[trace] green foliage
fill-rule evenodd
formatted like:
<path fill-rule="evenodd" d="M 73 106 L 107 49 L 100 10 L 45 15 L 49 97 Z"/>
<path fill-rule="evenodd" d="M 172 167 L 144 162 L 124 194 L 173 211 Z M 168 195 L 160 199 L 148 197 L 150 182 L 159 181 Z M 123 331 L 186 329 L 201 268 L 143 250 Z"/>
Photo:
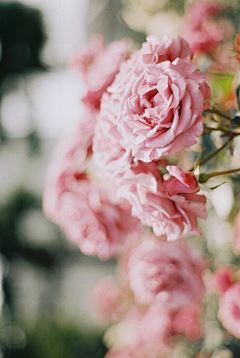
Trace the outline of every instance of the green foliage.
<path fill-rule="evenodd" d="M 25 347 L 20 349 L 11 349 L 5 350 L 4 358 L 103 358 L 107 351 L 106 347 L 102 344 L 102 336 L 94 333 L 90 334 L 82 333 L 78 328 L 68 324 L 66 325 L 60 324 L 56 322 L 50 322 L 46 319 L 44 319 L 38 321 L 34 329 L 30 329 L 27 335 L 27 342 Z"/>
<path fill-rule="evenodd" d="M 232 83 L 234 76 L 230 74 L 226 73 L 225 74 L 221 74 L 217 73 L 219 74 L 212 74 L 211 77 L 212 84 L 211 87 L 212 95 L 213 99 L 221 93 L 222 95 L 226 95 L 232 92 Z"/>

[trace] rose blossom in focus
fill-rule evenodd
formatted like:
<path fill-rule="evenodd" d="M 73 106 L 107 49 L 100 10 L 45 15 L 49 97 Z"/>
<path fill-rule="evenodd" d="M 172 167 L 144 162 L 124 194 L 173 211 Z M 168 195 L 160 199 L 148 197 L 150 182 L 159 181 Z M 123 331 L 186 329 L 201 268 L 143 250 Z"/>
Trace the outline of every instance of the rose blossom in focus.
<path fill-rule="evenodd" d="M 111 93 L 120 100 L 126 86 L 131 78 L 134 78 L 143 72 L 144 68 L 148 65 L 154 64 L 158 64 L 165 61 L 174 61 L 177 57 L 187 61 L 190 61 L 192 57 L 192 52 L 189 47 L 188 43 L 183 39 L 180 36 L 175 39 L 171 39 L 166 35 L 164 35 L 162 41 L 156 36 L 152 35 L 147 37 L 147 41 L 142 44 L 142 48 L 133 52 L 128 60 L 122 63 L 119 72 L 116 76 L 116 78 L 108 90 Z"/>
<path fill-rule="evenodd" d="M 221 19 L 221 20 L 217 17 L 224 12 L 224 9 L 221 4 L 220 4 L 215 1 L 205 1 L 199 0 L 191 3 L 187 9 L 186 13 L 183 19 L 182 30 L 182 34 L 185 39 L 187 39 L 189 45 L 193 52 L 198 52 L 209 53 L 217 47 L 221 41 L 225 40 L 231 36 L 234 32 L 233 25 L 229 21 Z"/>
<path fill-rule="evenodd" d="M 120 64 L 127 59 L 130 50 L 133 42 L 129 39 L 113 42 L 106 46 L 103 43 L 103 37 L 99 33 L 91 37 L 89 47 L 80 51 L 72 61 L 71 65 L 77 69 L 82 74 L 87 90 L 85 96 L 81 99 L 85 105 L 90 108 L 99 109 L 101 97 L 106 90 L 108 86 L 110 86 L 119 70 Z"/>
<path fill-rule="evenodd" d="M 223 326 L 232 334 L 236 337 L 240 339 L 240 299 L 239 301 L 240 293 L 240 284 L 238 283 L 234 284 L 220 297 L 219 302 L 219 306 L 218 317 Z"/>
<path fill-rule="evenodd" d="M 132 215 L 140 219 L 143 225 L 151 226 L 156 236 L 167 235 L 167 240 L 176 240 L 182 235 L 185 225 L 189 233 L 200 235 L 202 231 L 198 228 L 197 221 L 197 217 L 206 218 L 206 213 L 205 206 L 206 200 L 205 196 L 194 193 L 198 190 L 195 179 L 191 178 L 192 183 L 190 187 L 177 179 L 177 186 L 178 192 L 171 196 L 168 192 L 168 185 L 172 187 L 170 180 L 176 180 L 171 178 L 168 182 L 163 181 L 162 177 L 157 168 L 156 162 L 148 163 L 139 162 L 131 167 L 118 182 L 119 187 L 118 192 L 119 196 L 128 200 L 132 206 Z M 176 171 L 179 175 L 180 168 Z M 187 175 L 188 181 L 190 176 Z"/>
<path fill-rule="evenodd" d="M 119 185 L 118 194 L 121 198 L 125 198 L 132 206 L 132 215 L 138 218 L 145 225 L 152 227 L 154 234 L 158 236 L 166 234 L 169 240 L 174 240 L 179 238 L 184 228 L 184 226 L 181 214 L 177 210 L 173 202 L 167 196 L 164 189 L 162 177 L 154 163 L 143 163 L 139 162 L 136 164 L 131 166 L 131 170 L 127 171 L 118 183 Z"/>
<path fill-rule="evenodd" d="M 147 40 L 139 51 L 135 51 L 132 55 L 130 59 L 122 63 L 121 68 L 121 73 L 117 75 L 117 79 L 103 96 L 101 102 L 101 106 L 95 130 L 95 135 L 93 148 L 95 160 L 98 167 L 101 168 L 101 174 L 105 177 L 117 177 L 123 174 L 129 168 L 132 161 L 132 150 L 125 145 L 126 139 L 117 128 L 117 121 L 119 105 L 122 95 L 130 78 L 135 75 L 135 71 L 141 72 L 147 64 L 158 63 L 168 60 L 172 61 L 179 57 L 187 61 L 192 58 L 192 53 L 186 41 L 179 37 L 175 39 L 170 39 L 166 34 L 161 42 L 156 36 L 148 36 Z"/>
<path fill-rule="evenodd" d="M 118 129 L 124 138 L 126 148 L 131 149 L 134 157 L 148 163 L 153 160 L 158 159 L 163 155 L 172 155 L 196 143 L 196 138 L 202 134 L 203 128 L 202 120 L 203 122 L 202 112 L 210 106 L 209 102 L 204 102 L 210 98 L 210 90 L 204 79 L 204 75 L 192 64 L 184 60 L 178 58 L 172 62 L 166 61 L 159 63 L 147 64 L 143 69 L 135 71 L 128 80 L 122 94 L 118 112 Z M 126 73 L 120 69 L 113 86 L 121 79 L 121 75 L 125 77 Z"/>
<path fill-rule="evenodd" d="M 202 274 L 205 267 L 205 262 L 185 241 L 180 239 L 174 242 L 160 241 L 152 239 L 144 242 L 130 252 L 128 264 L 128 272 L 130 287 L 134 293 L 137 302 L 147 304 L 151 304 L 157 302 L 167 304 L 171 307 L 178 308 L 200 302 L 205 293 L 205 287 L 202 278 Z"/>

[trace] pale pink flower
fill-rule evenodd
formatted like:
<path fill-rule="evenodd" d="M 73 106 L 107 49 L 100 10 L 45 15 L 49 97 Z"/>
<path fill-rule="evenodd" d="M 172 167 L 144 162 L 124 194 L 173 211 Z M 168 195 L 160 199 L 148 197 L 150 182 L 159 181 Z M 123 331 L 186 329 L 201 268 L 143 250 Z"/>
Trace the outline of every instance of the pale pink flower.
<path fill-rule="evenodd" d="M 200 302 L 205 293 L 205 288 L 202 277 L 203 271 L 205 268 L 205 263 L 202 257 L 190 246 L 182 239 L 172 242 L 153 240 L 146 240 L 129 254 L 128 271 L 129 281 L 130 287 L 135 295 L 136 301 L 141 303 L 150 304 L 157 302 L 166 304 L 175 309 L 195 303 Z"/>
<path fill-rule="evenodd" d="M 147 41 L 142 44 L 142 48 L 139 50 L 138 55 L 142 57 L 142 63 L 147 64 L 159 63 L 165 61 L 173 61 L 177 58 L 180 58 L 189 62 L 192 58 L 192 52 L 188 44 L 184 39 L 179 36 L 175 39 L 171 39 L 165 34 L 163 37 L 162 42 L 156 35 L 151 35 L 147 37 Z"/>
<path fill-rule="evenodd" d="M 120 68 L 120 72 L 116 76 L 116 78 L 108 90 L 109 92 L 114 94 L 121 100 L 122 95 L 125 90 L 125 87 L 131 79 L 139 75 L 144 69 L 147 65 L 160 63 L 166 61 L 173 61 L 178 57 L 189 62 L 192 57 L 192 52 L 187 42 L 183 38 L 179 37 L 175 39 L 171 39 L 166 35 L 163 36 L 162 41 L 155 35 L 150 35 L 142 45 L 142 48 L 133 52 L 128 60 L 122 63 Z"/>
<path fill-rule="evenodd" d="M 93 142 L 93 154 L 95 162 L 99 170 L 98 172 L 101 177 L 106 178 L 114 178 L 125 173 L 124 172 L 131 167 L 130 166 L 132 159 L 131 151 L 124 146 L 124 139 L 117 129 L 116 121 L 118 101 L 112 97 L 107 93 L 105 93 L 102 98 L 101 108 L 97 119 L 97 123 L 95 129 L 95 134 Z"/>
<path fill-rule="evenodd" d="M 182 216 L 184 221 L 187 225 L 189 232 L 198 235 L 202 234 L 201 228 L 198 228 L 197 218 L 199 217 L 205 220 L 207 216 L 206 209 L 206 197 L 195 193 L 199 190 L 198 184 L 192 173 L 184 173 L 182 169 L 178 167 L 174 166 L 167 166 L 170 176 L 174 177 L 164 182 L 163 185 L 170 199 L 175 202 L 175 207 Z"/>
<path fill-rule="evenodd" d="M 240 285 L 239 283 L 231 285 L 228 290 L 221 296 L 219 302 L 219 306 L 218 317 L 224 328 L 226 328 L 229 332 L 235 336 L 235 337 L 240 338 L 240 299 L 239 301 L 240 293 Z"/>
<path fill-rule="evenodd" d="M 201 339 L 203 334 L 203 328 L 201 320 L 201 309 L 200 305 L 194 304 L 196 305 L 190 305 L 182 308 L 174 314 L 173 319 L 173 328 L 174 334 L 180 334 L 184 335 L 188 339 L 192 341 L 195 341 Z"/>
<path fill-rule="evenodd" d="M 131 170 L 127 171 L 118 182 L 119 188 L 117 193 L 121 197 L 127 199 L 132 206 L 132 216 L 139 218 L 143 225 L 146 225 L 152 228 L 155 235 L 158 236 L 166 234 L 169 240 L 173 240 L 179 238 L 184 228 L 184 226 L 181 214 L 177 210 L 173 201 L 169 199 L 164 189 L 163 184 L 162 177 L 154 163 L 143 163 L 139 162 L 135 165 L 132 165 Z"/>
<path fill-rule="evenodd" d="M 208 284 L 209 289 L 215 289 L 220 296 L 226 292 L 234 283 L 234 275 L 235 271 L 233 267 L 227 265 L 223 265 L 218 268 L 213 274 Z"/>
<path fill-rule="evenodd" d="M 171 165 L 169 165 L 165 167 L 168 170 L 169 174 L 172 178 L 164 182 L 164 186 L 168 194 L 171 196 L 178 194 L 186 194 L 195 193 L 199 191 L 199 187 L 197 182 L 193 174 L 189 172 L 185 172 L 179 167 Z"/>
<path fill-rule="evenodd" d="M 179 181 L 177 186 L 181 192 L 171 196 L 168 192 L 166 187 L 168 182 L 163 182 L 162 177 L 158 170 L 154 162 L 148 164 L 139 162 L 132 166 L 131 170 L 127 171 L 118 182 L 119 187 L 118 191 L 118 195 L 128 200 L 132 206 L 132 215 L 140 219 L 143 225 L 151 226 L 156 236 L 167 235 L 168 240 L 174 240 L 180 237 L 185 227 L 187 228 L 189 233 L 200 235 L 202 231 L 198 228 L 197 217 L 206 218 L 206 211 L 205 206 L 206 200 L 205 196 L 189 192 L 188 186 Z M 191 192 L 193 187 L 197 190 L 195 179 L 194 182 L 190 187 Z M 185 186 L 186 194 L 182 193 Z M 179 167 L 178 174 L 180 169 Z"/>
<path fill-rule="evenodd" d="M 204 75 L 192 64 L 184 60 L 178 58 L 172 62 L 168 61 L 146 65 L 142 70 L 135 71 L 129 79 L 122 94 L 118 112 L 118 129 L 124 138 L 126 148 L 131 149 L 134 157 L 145 162 L 149 162 L 167 154 L 174 154 L 196 143 L 196 138 L 202 134 L 203 128 L 203 119 L 202 114 L 203 110 L 209 107 L 209 103 L 204 102 L 210 98 L 210 90 L 204 79 Z M 121 74 L 121 69 L 116 80 L 116 82 Z M 125 70 L 122 75 L 125 76 Z"/>
<path fill-rule="evenodd" d="M 119 70 L 120 64 L 127 59 L 130 49 L 132 45 L 132 41 L 128 39 L 113 42 L 106 46 L 103 43 L 103 37 L 97 33 L 91 38 L 89 47 L 80 51 L 72 61 L 72 65 L 80 71 L 87 89 L 85 96 L 81 99 L 88 107 L 92 108 L 99 109 L 102 95 L 106 90 L 108 86 L 110 86 Z"/>
<path fill-rule="evenodd" d="M 182 33 L 183 37 L 187 40 L 189 45 L 193 52 L 201 52 L 208 53 L 214 50 L 218 45 L 221 41 L 225 40 L 230 37 L 234 33 L 234 29 L 232 24 L 228 20 L 219 19 L 219 15 L 225 11 L 222 5 L 213 0 L 207 1 L 198 0 L 191 3 L 187 9 L 186 13 L 183 19 L 182 28 Z"/>

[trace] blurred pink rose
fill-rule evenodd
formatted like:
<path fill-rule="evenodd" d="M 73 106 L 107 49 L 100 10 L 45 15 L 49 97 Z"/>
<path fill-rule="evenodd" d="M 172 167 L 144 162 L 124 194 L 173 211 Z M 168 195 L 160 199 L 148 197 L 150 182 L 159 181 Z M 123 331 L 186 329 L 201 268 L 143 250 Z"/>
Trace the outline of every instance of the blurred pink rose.
<path fill-rule="evenodd" d="M 203 195 L 194 194 L 199 190 L 198 184 L 192 173 L 184 173 L 182 169 L 178 167 L 174 166 L 166 166 L 167 170 L 169 171 L 169 175 L 174 177 L 166 181 L 164 181 L 163 185 L 170 199 L 174 202 L 177 209 L 181 214 L 184 219 L 184 221 L 187 225 L 189 232 L 198 235 L 202 234 L 201 228 L 198 228 L 197 218 L 199 217 L 203 219 L 207 219 L 206 204 L 206 197 Z"/>
<path fill-rule="evenodd" d="M 224 13 L 225 9 L 220 4 L 215 1 L 206 1 L 198 0 L 191 3 L 187 9 L 186 13 L 183 19 L 182 28 L 182 33 L 183 37 L 187 40 L 189 45 L 193 52 L 201 52 L 208 53 L 215 49 L 221 41 L 225 40 L 234 34 L 234 29 L 232 24 L 228 21 L 223 19 L 219 19 L 219 15 Z"/>
<path fill-rule="evenodd" d="M 171 332 L 172 322 L 170 312 L 161 305 L 153 305 L 147 308 L 140 308 L 133 306 L 128 312 L 125 318 L 119 323 L 121 336 L 117 338 L 116 343 L 107 357 L 124 357 L 125 350 L 127 353 L 126 357 L 144 357 L 158 358 L 165 357 L 167 353 L 169 353 L 171 345 Z"/>
<path fill-rule="evenodd" d="M 215 289 L 219 295 L 221 295 L 225 293 L 234 283 L 234 272 L 235 272 L 234 268 L 230 266 L 224 265 L 225 266 L 220 266 L 213 274 L 208 284 L 209 289 Z"/>
<path fill-rule="evenodd" d="M 130 287 L 135 295 L 136 301 L 147 304 L 151 304 L 157 302 L 168 304 L 170 307 L 177 308 L 200 302 L 205 293 L 205 287 L 202 278 L 202 274 L 205 267 L 205 263 L 202 257 L 190 246 L 183 240 L 179 240 L 172 242 L 153 240 L 146 240 L 130 253 L 128 265 L 128 272 Z"/>
<path fill-rule="evenodd" d="M 232 334 L 236 337 L 240 339 L 240 299 L 239 301 L 240 293 L 240 284 L 234 284 L 220 297 L 219 302 L 219 306 L 218 317 L 223 326 Z"/>
<path fill-rule="evenodd" d="M 104 178 L 114 178 L 119 176 L 123 174 L 129 168 L 132 161 L 132 156 L 130 150 L 125 148 L 124 144 L 124 140 L 122 136 L 117 129 L 116 122 L 117 111 L 116 110 L 118 103 L 115 99 L 110 97 L 109 94 L 105 93 L 102 98 L 101 109 L 99 115 L 97 119 L 97 124 L 95 128 L 95 134 L 93 142 L 93 149 L 94 159 L 99 170 L 99 174 Z"/>
<path fill-rule="evenodd" d="M 80 51 L 72 61 L 71 65 L 81 72 L 85 84 L 87 88 L 86 95 L 81 99 L 88 107 L 92 108 L 99 109 L 102 95 L 106 90 L 108 86 L 110 86 L 114 79 L 116 74 L 119 70 L 120 64 L 127 59 L 130 50 L 133 42 L 129 39 L 113 42 L 106 46 L 103 43 L 103 38 L 100 34 L 96 34 L 91 38 L 89 47 Z"/>
<path fill-rule="evenodd" d="M 196 138 L 202 134 L 203 128 L 203 119 L 202 114 L 203 110 L 209 107 L 209 103 L 204 101 L 210 98 L 210 90 L 204 79 L 204 75 L 192 64 L 179 58 L 172 62 L 168 61 L 147 65 L 141 70 L 137 71 L 129 78 L 124 91 L 121 97 L 118 114 L 118 129 L 124 138 L 126 148 L 131 149 L 134 157 L 145 162 L 149 162 L 167 154 L 173 155 L 196 143 Z M 121 74 L 121 69 L 116 80 L 116 82 Z"/>
<path fill-rule="evenodd" d="M 95 122 L 95 118 L 92 113 L 87 111 L 85 114 L 86 122 L 80 122 L 76 127 L 76 129 L 60 139 L 53 153 L 52 161 L 48 164 L 43 195 L 43 210 L 46 216 L 59 225 L 58 211 L 59 213 L 59 198 L 63 192 L 76 189 L 78 180 L 82 180 L 87 179 L 85 171 L 87 164 L 87 159 L 92 151 L 92 140 L 94 132 Z"/>
<path fill-rule="evenodd" d="M 114 276 L 107 276 L 98 281 L 91 292 L 90 300 L 91 302 L 91 313 L 95 321 L 99 324 L 103 326 L 108 326 L 118 321 L 123 318 L 128 308 L 131 303 L 131 298 L 130 291 L 128 292 L 122 287 L 116 283 Z"/>
<path fill-rule="evenodd" d="M 125 349 L 109 350 L 107 353 L 104 357 L 105 358 L 139 358 L 139 357 L 138 353 L 129 348 L 123 348 Z M 145 356 L 141 356 L 141 358 L 148 358 Z"/>
<path fill-rule="evenodd" d="M 186 338 L 192 341 L 200 340 L 202 338 L 203 332 L 203 328 L 201 320 L 201 310 L 200 306 L 195 304 L 196 305 L 192 305 L 184 307 L 183 307 L 178 311 L 176 313 L 173 318 L 173 330 L 175 334 L 181 334 L 186 336 Z"/>

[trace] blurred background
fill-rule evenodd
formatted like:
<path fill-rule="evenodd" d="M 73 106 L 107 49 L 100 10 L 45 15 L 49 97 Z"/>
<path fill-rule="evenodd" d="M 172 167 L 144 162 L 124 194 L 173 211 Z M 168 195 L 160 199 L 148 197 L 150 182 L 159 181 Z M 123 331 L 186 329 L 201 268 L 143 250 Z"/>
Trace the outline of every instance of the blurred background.
<path fill-rule="evenodd" d="M 69 62 L 79 49 L 87 44 L 91 35 L 97 32 L 102 33 L 106 43 L 126 37 L 131 37 L 136 44 L 141 44 L 149 33 L 158 35 L 160 39 L 165 32 L 171 37 L 178 36 L 181 16 L 188 1 L 178 0 L 0 0 L 0 358 L 100 358 L 105 355 L 106 349 L 102 342 L 103 331 L 95 325 L 90 315 L 89 293 L 99 279 L 114 271 L 115 261 L 102 262 L 95 258 L 82 255 L 78 248 L 69 242 L 59 228 L 47 220 L 42 213 L 42 196 L 47 165 L 51 158 L 53 150 L 59 138 L 66 132 L 71 130 L 81 117 L 82 108 L 80 98 L 84 91 L 80 76 L 69 67 Z M 214 240 L 221 246 L 222 262 L 228 262 L 231 252 L 224 243 L 222 227 L 231 208 L 233 199 L 231 190 L 224 195 L 225 200 L 220 206 L 218 192 L 211 200 L 218 210 L 221 206 L 227 213 L 217 213 L 210 235 L 214 247 Z M 236 6 L 228 16 L 239 25 L 240 11 L 238 0 L 231 0 Z M 220 1 L 226 5 L 230 1 Z"/>
<path fill-rule="evenodd" d="M 118 0 L 29 0 L 19 1 L 0 0 L 0 189 L 0 357 L 63 358 L 99 358 L 104 356 L 106 349 L 102 343 L 102 332 L 94 324 L 89 314 L 88 296 L 91 289 L 99 278 L 114 270 L 114 262 L 102 263 L 97 258 L 86 257 L 73 245 L 69 242 L 55 225 L 46 220 L 42 212 L 41 201 L 47 164 L 50 160 L 54 146 L 61 135 L 72 128 L 80 120 L 82 110 L 80 100 L 83 88 L 80 77 L 68 67 L 69 59 L 87 42 L 92 33 L 101 32 L 107 42 L 129 36 L 140 42 L 145 38 L 140 31 L 131 30 L 119 16 L 119 10 L 123 4 Z"/>

